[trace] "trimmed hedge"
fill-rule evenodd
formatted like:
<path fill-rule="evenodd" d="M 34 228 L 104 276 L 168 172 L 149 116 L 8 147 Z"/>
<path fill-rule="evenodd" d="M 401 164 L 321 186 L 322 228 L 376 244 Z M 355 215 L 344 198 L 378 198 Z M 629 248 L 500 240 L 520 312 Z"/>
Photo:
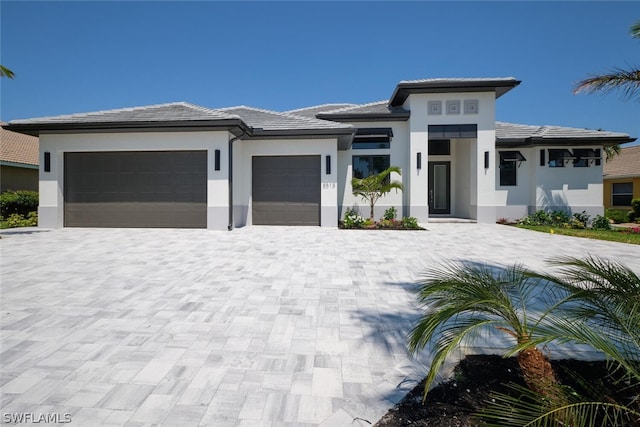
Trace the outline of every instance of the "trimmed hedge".
<path fill-rule="evenodd" d="M 0 195 L 0 214 L 3 218 L 7 218 L 13 214 L 17 214 L 26 218 L 30 212 L 34 212 L 37 211 L 39 202 L 38 192 L 23 190 L 18 191 L 7 191 L 1 194 Z"/>

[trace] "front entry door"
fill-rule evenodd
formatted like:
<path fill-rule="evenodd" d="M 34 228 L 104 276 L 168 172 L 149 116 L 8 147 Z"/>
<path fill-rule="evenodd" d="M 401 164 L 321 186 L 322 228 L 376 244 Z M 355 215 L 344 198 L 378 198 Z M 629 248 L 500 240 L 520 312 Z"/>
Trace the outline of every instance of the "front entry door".
<path fill-rule="evenodd" d="M 450 214 L 450 191 L 451 187 L 450 182 L 450 162 L 428 162 L 429 174 L 428 178 L 429 186 L 429 214 Z"/>

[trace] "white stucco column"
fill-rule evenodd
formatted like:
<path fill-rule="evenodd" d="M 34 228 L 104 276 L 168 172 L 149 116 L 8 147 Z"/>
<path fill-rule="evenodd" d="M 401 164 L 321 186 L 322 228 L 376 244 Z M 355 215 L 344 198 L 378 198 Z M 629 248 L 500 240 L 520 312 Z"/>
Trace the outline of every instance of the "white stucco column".
<path fill-rule="evenodd" d="M 417 218 L 419 222 L 425 223 L 428 222 L 429 213 L 428 200 L 428 135 L 427 108 L 426 100 L 421 97 L 413 95 L 407 101 L 407 108 L 412 112 L 409 121 L 409 148 L 408 152 L 409 158 L 408 164 L 409 170 L 403 172 L 408 178 L 408 185 L 404 188 L 408 193 L 408 215 Z M 417 161 L 418 153 L 421 153 L 421 168 L 418 169 Z"/>

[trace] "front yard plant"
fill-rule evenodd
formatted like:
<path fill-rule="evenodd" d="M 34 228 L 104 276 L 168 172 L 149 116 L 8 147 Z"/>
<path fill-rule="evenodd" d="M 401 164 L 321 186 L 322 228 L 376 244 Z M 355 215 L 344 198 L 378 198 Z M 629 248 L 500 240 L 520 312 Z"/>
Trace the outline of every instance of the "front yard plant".
<path fill-rule="evenodd" d="M 352 190 L 353 194 L 360 197 L 370 205 L 370 219 L 374 221 L 374 208 L 377 201 L 382 197 L 393 189 L 403 191 L 402 183 L 398 181 L 391 181 L 390 176 L 392 173 L 401 174 L 400 168 L 396 166 L 392 166 L 379 173 L 362 178 L 352 178 Z"/>
<path fill-rule="evenodd" d="M 6 191 L 0 195 L 0 228 L 8 228 L 36 226 L 38 221 L 37 214 L 37 208 L 39 203 L 38 198 L 38 193 L 33 191 L 19 190 L 21 191 Z"/>
<path fill-rule="evenodd" d="M 504 357 L 515 356 L 526 387 L 511 385 L 512 393 L 494 394 L 478 416 L 488 425 L 505 426 L 525 426 L 561 425 L 584 426 L 606 425 L 635 426 L 640 424 L 640 397 L 638 393 L 640 381 L 640 277 L 621 263 L 589 257 L 585 259 L 561 258 L 551 262 L 560 271 L 556 274 L 539 273 L 518 265 L 506 268 L 480 264 L 462 263 L 428 271 L 418 290 L 418 299 L 424 311 L 409 336 L 408 347 L 413 354 L 427 347 L 433 359 L 424 384 L 425 398 L 445 359 L 456 352 L 461 344 L 472 344 L 472 339 L 502 340 L 507 350 Z M 561 382 L 543 349 L 551 343 L 561 346 L 570 343 L 589 346 L 606 357 L 610 374 L 622 380 L 620 386 L 629 390 L 620 400 L 598 395 L 598 391 L 579 393 Z M 588 385 L 590 378 L 582 378 L 582 382 Z"/>
<path fill-rule="evenodd" d="M 417 219 L 413 217 L 404 217 L 400 220 L 396 219 L 397 211 L 396 207 L 391 207 L 385 211 L 384 215 L 379 221 L 369 218 L 366 219 L 360 215 L 358 210 L 355 206 L 346 210 L 342 221 L 339 222 L 339 227 L 345 229 L 376 229 L 399 230 L 423 230 L 423 228 L 419 226 Z"/>

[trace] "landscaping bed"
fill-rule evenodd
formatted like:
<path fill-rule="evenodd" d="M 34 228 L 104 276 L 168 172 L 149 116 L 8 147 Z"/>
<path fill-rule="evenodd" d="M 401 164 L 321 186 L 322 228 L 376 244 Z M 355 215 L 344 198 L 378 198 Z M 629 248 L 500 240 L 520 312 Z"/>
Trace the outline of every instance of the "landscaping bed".
<path fill-rule="evenodd" d="M 466 357 L 456 367 L 452 378 L 434 387 L 428 394 L 423 405 L 424 381 L 417 385 L 404 399 L 385 414 L 375 427 L 412 426 L 449 427 L 479 426 L 481 422 L 473 416 L 484 407 L 492 398 L 492 393 L 497 392 L 513 394 L 505 384 L 511 383 L 525 385 L 515 358 L 503 358 L 499 356 L 480 355 Z M 561 382 L 579 392 L 584 394 L 584 390 L 576 378 L 586 378 L 591 387 L 601 392 L 603 397 L 624 403 L 628 396 L 640 394 L 640 383 L 628 388 L 616 384 L 612 377 L 608 374 L 606 361 L 589 362 L 570 359 L 551 361 Z"/>

